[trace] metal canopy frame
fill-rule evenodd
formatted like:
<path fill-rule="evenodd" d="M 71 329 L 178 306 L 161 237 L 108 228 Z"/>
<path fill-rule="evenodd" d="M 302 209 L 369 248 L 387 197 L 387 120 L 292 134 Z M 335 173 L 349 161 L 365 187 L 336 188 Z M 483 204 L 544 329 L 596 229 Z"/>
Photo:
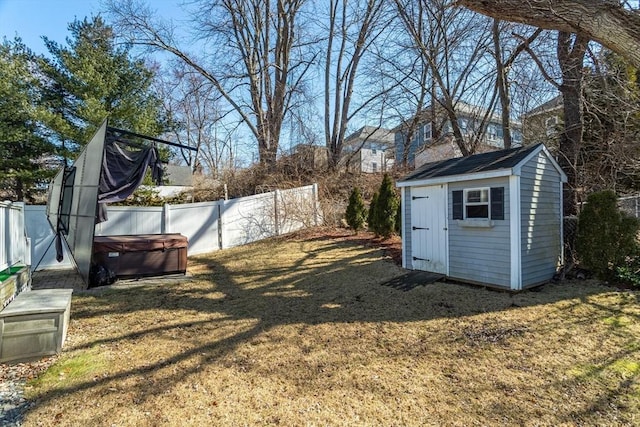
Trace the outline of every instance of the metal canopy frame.
<path fill-rule="evenodd" d="M 89 277 L 92 261 L 95 226 L 98 205 L 99 185 L 105 146 L 109 135 L 116 135 L 116 140 L 134 147 L 144 148 L 145 144 L 122 138 L 127 136 L 147 141 L 196 151 L 196 148 L 155 138 L 108 126 L 108 122 L 106 118 L 70 168 L 62 168 L 49 185 L 49 191 L 46 214 L 49 222 L 59 239 L 65 243 L 73 260 L 73 264 L 87 287 L 89 283 Z"/>

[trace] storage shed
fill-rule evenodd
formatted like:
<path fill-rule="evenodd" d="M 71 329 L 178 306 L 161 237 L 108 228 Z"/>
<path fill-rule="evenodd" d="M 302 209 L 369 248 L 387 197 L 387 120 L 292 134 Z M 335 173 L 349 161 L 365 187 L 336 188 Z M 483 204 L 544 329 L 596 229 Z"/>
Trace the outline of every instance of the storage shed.
<path fill-rule="evenodd" d="M 451 279 L 512 290 L 519 290 L 548 282 L 563 262 L 562 187 L 567 177 L 543 144 L 515 148 L 425 164 L 396 184 L 401 189 L 403 268 L 441 273 Z"/>

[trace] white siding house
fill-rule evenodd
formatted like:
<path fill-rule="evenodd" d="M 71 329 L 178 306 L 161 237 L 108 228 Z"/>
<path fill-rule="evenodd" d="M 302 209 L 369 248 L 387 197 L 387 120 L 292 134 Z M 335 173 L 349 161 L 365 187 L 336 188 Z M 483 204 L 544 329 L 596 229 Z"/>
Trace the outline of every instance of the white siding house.
<path fill-rule="evenodd" d="M 397 183 L 402 192 L 403 242 L 403 268 L 429 271 L 442 274 L 452 279 L 511 290 L 520 290 L 549 281 L 563 262 L 562 221 L 562 186 L 567 177 L 545 147 L 540 144 L 534 146 L 514 148 L 426 164 Z"/>
<path fill-rule="evenodd" d="M 388 129 L 365 126 L 357 131 L 345 138 L 344 162 L 348 164 L 349 170 L 366 173 L 374 173 L 387 172 L 393 168 L 395 161 L 395 152 L 393 148 L 394 140 L 394 134 Z"/>

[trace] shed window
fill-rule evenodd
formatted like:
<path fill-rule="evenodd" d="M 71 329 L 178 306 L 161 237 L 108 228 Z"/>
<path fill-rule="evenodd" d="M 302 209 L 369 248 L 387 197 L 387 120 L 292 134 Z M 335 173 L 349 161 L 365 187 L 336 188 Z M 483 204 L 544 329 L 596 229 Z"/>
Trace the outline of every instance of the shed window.
<path fill-rule="evenodd" d="M 489 218 L 489 188 L 482 188 L 480 189 L 473 189 L 465 190 L 465 218 Z"/>
<path fill-rule="evenodd" d="M 455 191 L 452 192 L 452 200 L 453 204 L 452 209 L 453 219 L 461 219 L 474 218 L 504 220 L 504 187 L 496 187 L 494 188 L 477 188 Z"/>

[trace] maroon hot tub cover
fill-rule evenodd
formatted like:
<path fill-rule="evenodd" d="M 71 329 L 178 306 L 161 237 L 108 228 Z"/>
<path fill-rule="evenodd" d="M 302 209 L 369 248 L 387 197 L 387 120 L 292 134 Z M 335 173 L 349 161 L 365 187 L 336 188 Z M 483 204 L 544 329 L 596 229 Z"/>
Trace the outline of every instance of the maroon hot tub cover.
<path fill-rule="evenodd" d="M 179 273 L 186 274 L 188 241 L 186 237 L 180 234 L 145 234 L 140 235 L 94 236 L 92 263 L 97 266 L 101 266 L 115 273 L 116 277 L 134 277 L 153 276 Z"/>

